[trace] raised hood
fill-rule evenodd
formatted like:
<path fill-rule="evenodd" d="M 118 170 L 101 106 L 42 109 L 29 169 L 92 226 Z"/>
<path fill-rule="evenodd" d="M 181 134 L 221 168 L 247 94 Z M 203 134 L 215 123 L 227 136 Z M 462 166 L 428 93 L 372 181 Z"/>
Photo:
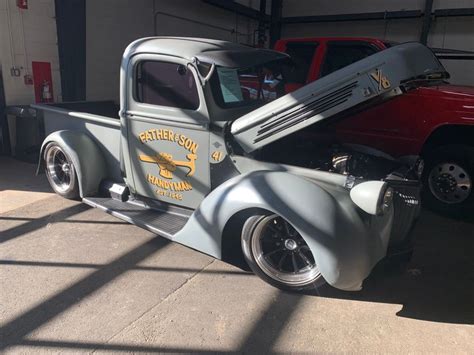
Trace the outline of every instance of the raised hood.
<path fill-rule="evenodd" d="M 412 81 L 419 80 L 447 78 L 449 75 L 430 49 L 418 43 L 405 43 L 382 51 L 332 73 L 243 116 L 233 122 L 231 128 L 231 132 L 236 140 L 246 152 L 250 152 L 291 134 L 317 122 L 341 113 L 363 103 L 381 102 L 375 98 L 389 97 L 403 93 L 402 87 Z"/>

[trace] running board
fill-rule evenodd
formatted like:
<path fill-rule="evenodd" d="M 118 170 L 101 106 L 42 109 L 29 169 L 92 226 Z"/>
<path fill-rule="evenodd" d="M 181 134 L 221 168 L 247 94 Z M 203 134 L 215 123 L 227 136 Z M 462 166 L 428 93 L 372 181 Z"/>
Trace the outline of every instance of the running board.
<path fill-rule="evenodd" d="M 113 216 L 164 237 L 172 239 L 175 234 L 181 230 L 189 219 L 189 215 L 178 213 L 176 210 L 168 211 L 153 209 L 139 203 L 131 202 L 122 202 L 111 198 L 103 197 L 88 197 L 81 200 L 85 203 L 95 208 L 98 208 Z"/>

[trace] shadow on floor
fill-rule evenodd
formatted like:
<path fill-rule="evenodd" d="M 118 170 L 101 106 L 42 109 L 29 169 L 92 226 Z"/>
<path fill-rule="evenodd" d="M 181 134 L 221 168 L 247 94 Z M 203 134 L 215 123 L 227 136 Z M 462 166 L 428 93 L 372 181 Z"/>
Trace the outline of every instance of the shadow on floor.
<path fill-rule="evenodd" d="M 0 157 L 0 171 L 2 172 L 0 178 L 0 191 L 5 190 L 27 191 L 34 192 L 53 192 L 48 182 L 45 174 L 42 173 L 36 177 L 37 162 L 25 162 L 9 157 Z"/>
<path fill-rule="evenodd" d="M 363 301 L 402 304 L 404 308 L 396 315 L 403 317 L 430 321 L 465 324 L 474 324 L 474 223 L 467 221 L 452 220 L 424 210 L 414 232 L 416 237 L 414 253 L 410 262 L 404 265 L 385 261 L 380 262 L 365 282 L 363 290 L 358 292 L 343 292 L 327 286 L 321 287 L 318 291 L 320 297 L 325 297 Z"/>

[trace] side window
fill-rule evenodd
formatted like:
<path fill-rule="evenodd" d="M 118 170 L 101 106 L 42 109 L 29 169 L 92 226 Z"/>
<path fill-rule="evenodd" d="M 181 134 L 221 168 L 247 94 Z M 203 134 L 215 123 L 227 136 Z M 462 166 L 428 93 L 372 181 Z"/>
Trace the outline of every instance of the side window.
<path fill-rule="evenodd" d="M 373 54 L 378 50 L 369 44 L 349 42 L 332 42 L 328 43 L 325 57 L 321 72 L 321 77 L 329 74 Z"/>
<path fill-rule="evenodd" d="M 183 109 L 196 110 L 199 106 L 199 97 L 194 78 L 193 73 L 183 65 L 169 62 L 149 61 L 143 61 L 137 64 L 136 77 L 136 81 L 135 100 L 138 102 L 155 105 L 173 107 Z"/>
<path fill-rule="evenodd" d="M 294 65 L 287 73 L 284 73 L 286 81 L 290 83 L 306 84 L 308 77 L 309 72 L 313 59 L 318 44 L 313 42 L 291 42 L 286 45 L 286 53 L 292 58 Z"/>

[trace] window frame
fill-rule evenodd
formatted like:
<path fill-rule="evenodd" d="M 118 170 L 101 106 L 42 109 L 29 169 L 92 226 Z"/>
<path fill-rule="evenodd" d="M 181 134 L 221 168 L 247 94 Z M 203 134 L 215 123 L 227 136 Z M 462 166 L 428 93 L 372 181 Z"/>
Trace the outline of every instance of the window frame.
<path fill-rule="evenodd" d="M 135 63 L 134 74 L 134 83 L 133 90 L 134 100 L 140 103 L 154 106 L 169 107 L 178 109 L 183 110 L 188 110 L 195 111 L 199 108 L 200 102 L 199 94 L 197 87 L 198 83 L 193 76 L 194 83 L 195 87 L 196 97 L 198 101 L 198 104 L 196 108 L 190 108 L 182 107 L 167 105 L 161 105 L 153 103 L 141 101 L 139 99 L 139 88 L 138 73 L 139 67 L 145 63 L 158 63 L 169 64 L 178 66 L 183 64 L 174 63 L 170 61 L 146 60 L 142 60 Z M 185 67 L 188 72 L 190 69 Z M 192 71 L 191 74 L 192 76 Z"/>
<path fill-rule="evenodd" d="M 172 56 L 156 54 L 140 53 L 131 57 L 127 65 L 125 78 L 122 74 L 121 91 L 122 89 L 121 99 L 123 103 L 123 111 L 129 116 L 136 116 L 142 118 L 156 119 L 179 123 L 186 123 L 202 125 L 209 123 L 209 116 L 203 89 L 196 71 L 193 66 L 187 66 L 191 63 L 187 59 Z M 199 105 L 197 109 L 189 109 L 138 102 L 136 94 L 137 86 L 136 79 L 138 64 L 144 61 L 154 61 L 170 63 L 178 65 L 180 64 L 186 66 L 192 73 L 195 83 L 199 101 Z"/>

